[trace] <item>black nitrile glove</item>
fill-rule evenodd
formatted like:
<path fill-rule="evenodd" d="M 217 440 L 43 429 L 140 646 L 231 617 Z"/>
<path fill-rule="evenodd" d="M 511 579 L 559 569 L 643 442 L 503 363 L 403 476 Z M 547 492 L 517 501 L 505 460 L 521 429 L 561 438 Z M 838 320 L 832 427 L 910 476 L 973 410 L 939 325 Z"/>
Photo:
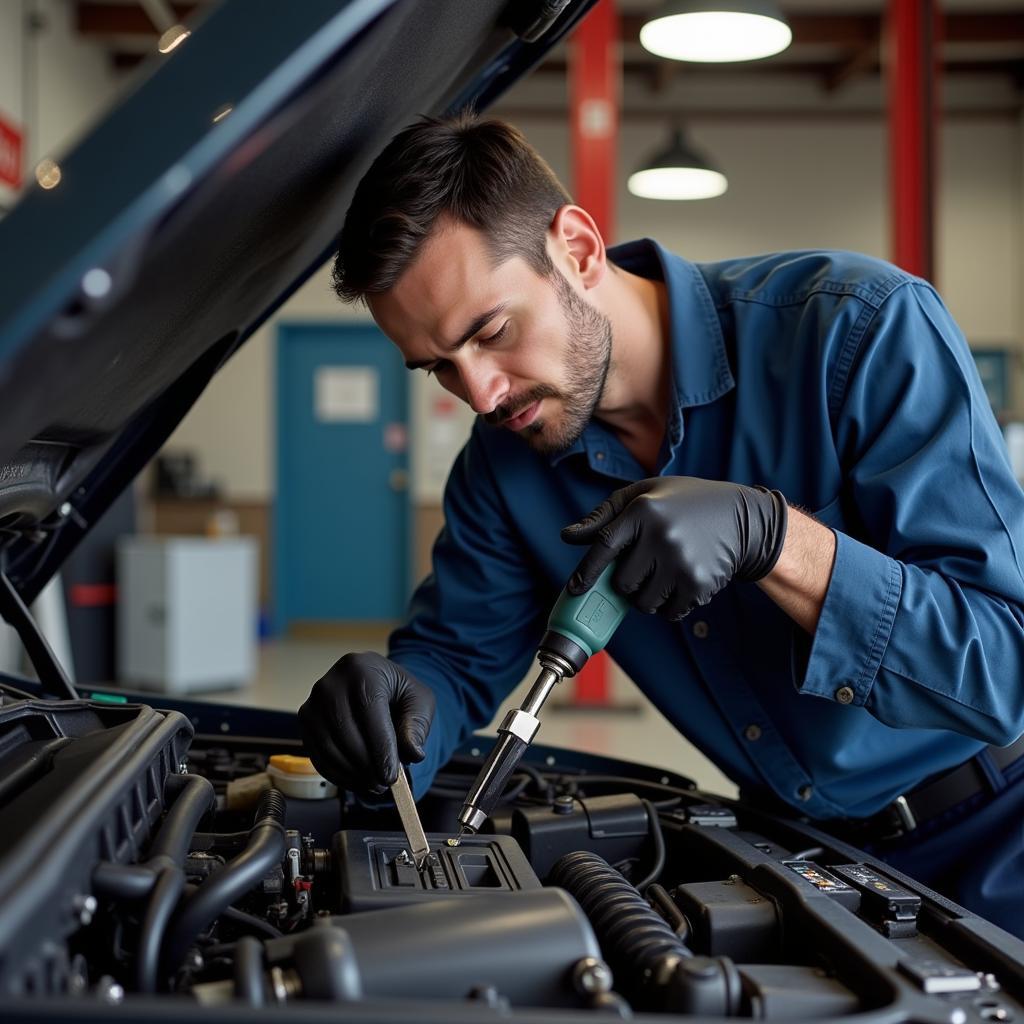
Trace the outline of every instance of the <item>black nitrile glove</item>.
<path fill-rule="evenodd" d="M 705 604 L 731 580 L 756 581 L 769 574 L 781 553 L 787 530 L 787 504 L 780 492 L 690 477 L 661 477 L 642 480 L 614 492 L 589 515 L 561 530 L 562 539 L 568 543 L 592 545 L 566 584 L 570 594 L 577 595 L 588 590 L 611 560 L 618 559 L 612 582 L 639 610 L 678 622 L 696 606 Z"/>
<path fill-rule="evenodd" d="M 342 788 L 381 796 L 395 781 L 402 764 L 421 762 L 425 756 L 424 746 L 435 711 L 435 697 L 430 689 L 405 672 L 401 666 L 373 652 L 344 655 L 316 684 L 297 714 L 306 749 L 320 774 Z"/>

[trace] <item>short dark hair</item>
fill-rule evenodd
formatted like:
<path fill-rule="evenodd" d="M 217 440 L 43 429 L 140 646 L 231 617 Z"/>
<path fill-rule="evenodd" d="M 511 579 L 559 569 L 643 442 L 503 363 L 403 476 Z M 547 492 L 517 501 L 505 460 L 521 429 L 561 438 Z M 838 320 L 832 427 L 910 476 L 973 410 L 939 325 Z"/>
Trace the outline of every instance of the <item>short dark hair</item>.
<path fill-rule="evenodd" d="M 493 119 L 482 120 L 469 111 L 447 118 L 423 118 L 397 134 L 375 160 L 358 185 L 343 226 L 333 272 L 334 290 L 347 303 L 389 290 L 412 263 L 440 217 L 446 216 L 480 230 L 487 238 L 496 265 L 517 254 L 542 276 L 554 269 L 545 247 L 545 235 L 558 208 L 572 200 L 549 166 L 515 126 Z"/>

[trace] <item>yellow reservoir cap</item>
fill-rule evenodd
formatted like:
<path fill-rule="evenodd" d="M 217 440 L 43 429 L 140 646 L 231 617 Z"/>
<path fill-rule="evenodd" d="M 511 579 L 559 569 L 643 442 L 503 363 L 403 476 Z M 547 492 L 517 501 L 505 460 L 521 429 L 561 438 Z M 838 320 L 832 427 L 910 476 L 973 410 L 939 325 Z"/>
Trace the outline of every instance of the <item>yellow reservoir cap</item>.
<path fill-rule="evenodd" d="M 270 766 L 285 774 L 300 776 L 310 776 L 319 775 L 310 758 L 286 754 L 278 754 L 270 757 L 269 762 Z"/>
<path fill-rule="evenodd" d="M 333 798 L 337 796 L 337 788 L 318 773 L 309 758 L 285 754 L 278 754 L 270 757 L 266 772 L 272 786 L 278 789 L 288 797 L 301 800 Z"/>

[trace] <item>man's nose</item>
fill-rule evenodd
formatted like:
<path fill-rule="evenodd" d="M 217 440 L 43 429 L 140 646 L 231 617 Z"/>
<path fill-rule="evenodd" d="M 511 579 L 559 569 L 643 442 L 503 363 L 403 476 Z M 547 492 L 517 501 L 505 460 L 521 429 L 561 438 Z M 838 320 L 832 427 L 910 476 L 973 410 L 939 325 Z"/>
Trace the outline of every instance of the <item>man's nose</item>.
<path fill-rule="evenodd" d="M 460 372 L 466 401 L 477 414 L 485 415 L 494 411 L 508 395 L 509 387 L 507 378 L 501 373 L 492 368 L 478 366 Z"/>

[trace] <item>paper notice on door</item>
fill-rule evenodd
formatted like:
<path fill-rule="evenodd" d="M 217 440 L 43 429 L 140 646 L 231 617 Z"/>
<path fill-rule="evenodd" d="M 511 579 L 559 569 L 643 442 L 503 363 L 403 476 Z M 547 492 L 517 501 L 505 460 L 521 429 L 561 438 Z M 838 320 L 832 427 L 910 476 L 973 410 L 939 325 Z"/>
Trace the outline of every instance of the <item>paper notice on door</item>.
<path fill-rule="evenodd" d="M 321 422 L 374 422 L 379 417 L 379 371 L 373 366 L 321 366 L 316 369 L 314 381 L 314 402 L 316 419 Z"/>

